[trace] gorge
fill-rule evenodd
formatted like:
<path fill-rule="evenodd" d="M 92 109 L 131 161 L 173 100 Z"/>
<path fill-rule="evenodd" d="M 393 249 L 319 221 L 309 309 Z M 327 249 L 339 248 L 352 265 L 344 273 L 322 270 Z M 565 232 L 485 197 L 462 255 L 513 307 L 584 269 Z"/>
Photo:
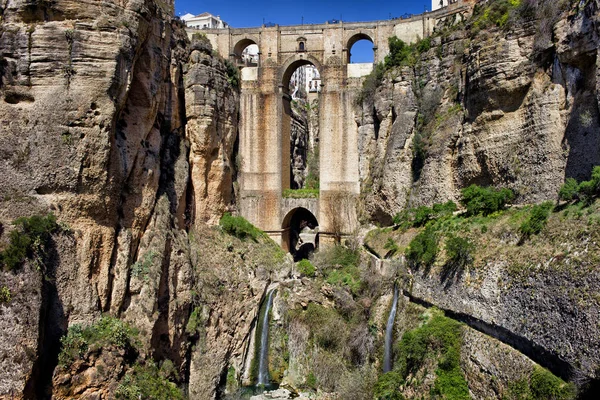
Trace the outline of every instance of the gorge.
<path fill-rule="evenodd" d="M 198 31 L 188 29 L 174 14 L 173 0 L 3 0 L 0 9 L 0 399 L 237 399 L 241 398 L 354 399 L 594 399 L 600 389 L 600 31 L 600 1 L 499 0 L 455 2 L 431 13 L 402 20 Z M 310 101 L 296 101 L 289 89 L 295 68 L 314 64 L 323 82 Z M 349 63 L 349 52 L 357 39 L 369 39 L 377 46 L 374 64 L 363 68 Z M 252 43 L 261 49 L 257 65 L 241 65 L 241 50 Z"/>

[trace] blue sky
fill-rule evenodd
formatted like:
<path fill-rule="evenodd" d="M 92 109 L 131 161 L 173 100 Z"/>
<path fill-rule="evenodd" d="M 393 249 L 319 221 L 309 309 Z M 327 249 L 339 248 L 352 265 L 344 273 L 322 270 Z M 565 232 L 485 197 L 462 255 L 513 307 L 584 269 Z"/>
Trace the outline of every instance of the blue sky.
<path fill-rule="evenodd" d="M 429 10 L 431 6 L 431 0 L 330 0 L 186 0 L 175 0 L 176 15 L 182 15 L 188 13 L 197 14 L 208 12 L 221 17 L 224 21 L 237 28 L 259 26 L 270 22 L 282 25 L 291 25 L 305 23 L 323 23 L 328 20 L 335 19 L 347 21 L 368 21 L 386 19 L 393 17 L 399 17 L 405 13 L 418 14 L 423 13 L 425 6 Z M 353 48 L 353 62 L 360 62 L 369 61 L 372 45 L 367 42 L 357 42 Z"/>

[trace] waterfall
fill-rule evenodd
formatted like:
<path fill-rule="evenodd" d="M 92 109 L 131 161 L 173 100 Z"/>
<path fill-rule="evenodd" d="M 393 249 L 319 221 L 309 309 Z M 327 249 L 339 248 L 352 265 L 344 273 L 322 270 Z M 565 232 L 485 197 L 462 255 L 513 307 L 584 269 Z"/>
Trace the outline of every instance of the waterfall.
<path fill-rule="evenodd" d="M 258 361 L 258 378 L 257 385 L 270 385 L 270 380 L 268 366 L 268 354 L 269 346 L 268 348 L 269 325 L 269 315 L 272 304 L 272 298 L 275 290 L 274 289 L 269 292 L 265 307 L 265 311 L 262 317 L 262 321 L 258 321 L 261 327 L 260 345 L 258 353 L 259 360 Z"/>
<path fill-rule="evenodd" d="M 394 293 L 392 307 L 387 321 L 384 350 L 383 373 L 388 372 L 392 370 L 392 353 L 393 331 L 394 324 L 397 307 L 398 297 L 398 289 L 395 283 L 394 288 Z"/>

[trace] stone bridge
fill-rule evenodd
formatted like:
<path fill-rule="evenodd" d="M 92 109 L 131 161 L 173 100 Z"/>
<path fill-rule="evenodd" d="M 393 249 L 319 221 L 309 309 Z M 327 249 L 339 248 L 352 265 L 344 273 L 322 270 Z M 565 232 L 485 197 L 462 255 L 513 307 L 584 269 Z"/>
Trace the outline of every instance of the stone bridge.
<path fill-rule="evenodd" d="M 395 35 L 406 42 L 413 42 L 432 33 L 439 23 L 446 20 L 463 18 L 472 8 L 469 0 L 460 0 L 442 9 L 407 18 L 382 21 L 284 26 L 188 31 L 190 36 L 197 32 L 205 33 L 216 51 L 223 57 L 237 63 L 242 69 L 239 144 L 240 161 L 238 202 L 241 215 L 266 232 L 285 248 L 289 247 L 289 231 L 295 212 L 310 213 L 318 220 L 321 242 L 352 233 L 357 226 L 356 198 L 360 191 L 358 163 L 358 130 L 354 112 L 354 100 L 365 76 L 371 72 L 374 64 L 350 64 L 352 45 L 358 40 L 367 39 L 373 43 L 375 63 L 383 61 L 388 52 L 388 38 Z M 290 97 L 288 89 L 292 74 L 301 65 L 312 64 L 319 70 L 322 84 L 319 99 L 319 130 L 320 194 L 318 199 L 297 201 L 282 198 L 282 192 L 290 186 Z M 242 63 L 242 51 L 252 43 L 259 47 L 258 59 L 251 67 Z"/>

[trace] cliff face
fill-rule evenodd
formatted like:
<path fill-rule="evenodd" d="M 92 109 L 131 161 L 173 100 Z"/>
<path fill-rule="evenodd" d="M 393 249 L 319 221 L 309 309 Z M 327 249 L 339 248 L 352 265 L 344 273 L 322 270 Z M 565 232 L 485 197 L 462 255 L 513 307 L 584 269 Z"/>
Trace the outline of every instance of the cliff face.
<path fill-rule="evenodd" d="M 215 221 L 232 202 L 233 154 L 237 131 L 237 92 L 228 80 L 226 66 L 201 45 L 191 46 L 182 25 L 173 19 L 173 1 L 6 1 L 0 9 L 0 119 L 3 123 L 0 138 L 0 219 L 3 247 L 7 246 L 12 221 L 18 217 L 51 212 L 61 221 L 63 233 L 54 236 L 49 263 L 35 267 L 30 261 L 14 272 L 1 271 L 0 283 L 11 292 L 11 300 L 2 306 L 2 350 L 0 395 L 40 397 L 49 386 L 59 349 L 59 338 L 74 324 L 90 324 L 105 312 L 131 323 L 141 331 L 141 358 L 152 354 L 156 360 L 170 358 L 179 370 L 189 361 L 186 324 L 193 307 L 194 293 L 200 292 L 192 264 L 187 230 L 194 222 Z M 93 387 L 76 392 L 62 391 L 62 396 L 94 392 Z M 69 379 L 62 375 L 60 384 L 70 386 Z M 110 397 L 103 386 L 97 392 Z"/>
<path fill-rule="evenodd" d="M 475 24 L 443 30 L 431 40 L 431 49 L 418 56 L 414 65 L 395 69 L 387 74 L 373 96 L 359 107 L 357 122 L 360 128 L 360 171 L 368 216 L 385 221 L 407 205 L 429 204 L 458 198 L 460 189 L 471 184 L 505 186 L 516 191 L 518 202 L 535 202 L 553 198 L 566 177 L 588 178 L 593 165 L 600 163 L 598 93 L 598 2 L 590 1 L 583 7 L 564 12 L 557 22 L 551 19 L 560 11 L 529 22 L 476 31 Z M 546 8 L 549 2 L 540 2 Z"/>

